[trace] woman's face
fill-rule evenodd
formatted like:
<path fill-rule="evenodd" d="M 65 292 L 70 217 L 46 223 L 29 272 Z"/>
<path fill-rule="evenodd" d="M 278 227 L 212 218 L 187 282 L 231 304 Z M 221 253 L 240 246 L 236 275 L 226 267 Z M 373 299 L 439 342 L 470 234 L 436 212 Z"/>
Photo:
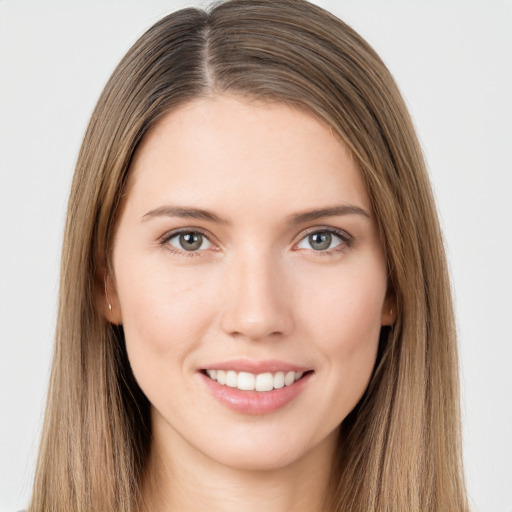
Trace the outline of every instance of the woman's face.
<path fill-rule="evenodd" d="M 284 467 L 314 454 L 332 453 L 340 423 L 358 402 L 368 384 L 375 361 L 381 324 L 390 323 L 391 298 L 387 298 L 386 264 L 369 198 L 355 161 L 327 126 L 311 116 L 280 104 L 244 101 L 225 95 L 198 99 L 167 115 L 146 135 L 134 158 L 126 201 L 116 231 L 113 260 L 115 286 L 109 287 L 109 299 L 113 305 L 110 320 L 123 324 L 129 360 L 138 383 L 152 405 L 153 437 L 168 452 L 196 454 L 230 467 L 260 469 Z"/>

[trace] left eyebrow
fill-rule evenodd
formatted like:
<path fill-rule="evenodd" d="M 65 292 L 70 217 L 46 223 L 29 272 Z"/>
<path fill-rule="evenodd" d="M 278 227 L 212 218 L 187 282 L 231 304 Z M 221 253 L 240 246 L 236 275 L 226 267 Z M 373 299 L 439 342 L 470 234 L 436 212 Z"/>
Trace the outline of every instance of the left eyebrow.
<path fill-rule="evenodd" d="M 311 210 L 291 215 L 288 222 L 291 225 L 296 225 L 326 217 L 350 215 L 360 215 L 370 219 L 371 217 L 370 213 L 366 210 L 360 207 L 353 205 L 338 205 L 340 206 L 335 206 Z"/>

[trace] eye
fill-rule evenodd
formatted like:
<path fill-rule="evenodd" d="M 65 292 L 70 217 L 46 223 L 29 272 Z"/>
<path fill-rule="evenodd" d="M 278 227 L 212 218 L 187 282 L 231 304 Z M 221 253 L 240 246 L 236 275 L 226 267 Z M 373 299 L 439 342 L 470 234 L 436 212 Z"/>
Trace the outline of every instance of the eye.
<path fill-rule="evenodd" d="M 183 251 L 192 252 L 209 249 L 212 245 L 206 236 L 199 232 L 195 231 L 183 231 L 168 237 L 164 242 L 175 248 Z"/>
<path fill-rule="evenodd" d="M 295 246 L 300 249 L 304 249 L 313 250 L 319 252 L 328 252 L 332 250 L 340 250 L 350 244 L 350 240 L 348 236 L 333 230 L 318 230 L 309 233 L 309 234 L 300 240 L 300 242 Z"/>

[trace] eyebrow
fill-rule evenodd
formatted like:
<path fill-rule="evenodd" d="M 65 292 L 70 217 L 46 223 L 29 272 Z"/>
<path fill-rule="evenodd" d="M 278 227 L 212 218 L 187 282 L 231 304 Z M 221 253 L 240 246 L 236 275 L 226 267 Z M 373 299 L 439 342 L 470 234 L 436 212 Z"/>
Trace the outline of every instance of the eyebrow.
<path fill-rule="evenodd" d="M 360 207 L 353 205 L 338 205 L 335 206 L 311 210 L 291 215 L 289 218 L 289 224 L 294 225 L 300 224 L 326 217 L 330 217 L 348 215 L 360 215 L 370 219 L 371 217 L 370 213 L 366 210 Z"/>
<path fill-rule="evenodd" d="M 210 211 L 197 208 L 174 206 L 167 205 L 153 209 L 148 212 L 142 217 L 142 221 L 150 220 L 148 219 L 162 216 L 204 220 L 220 224 L 229 224 L 227 220 Z M 321 218 L 348 215 L 360 215 L 371 219 L 370 213 L 364 209 L 354 205 L 338 205 L 336 206 L 328 207 L 310 210 L 291 215 L 288 220 L 288 224 L 292 225 L 296 225 L 316 220 Z"/>
<path fill-rule="evenodd" d="M 142 216 L 142 221 L 148 220 L 151 218 L 162 216 L 186 218 L 193 219 L 204 220 L 220 224 L 227 224 L 228 221 L 207 210 L 195 208 L 174 206 L 164 206 L 151 210 Z"/>

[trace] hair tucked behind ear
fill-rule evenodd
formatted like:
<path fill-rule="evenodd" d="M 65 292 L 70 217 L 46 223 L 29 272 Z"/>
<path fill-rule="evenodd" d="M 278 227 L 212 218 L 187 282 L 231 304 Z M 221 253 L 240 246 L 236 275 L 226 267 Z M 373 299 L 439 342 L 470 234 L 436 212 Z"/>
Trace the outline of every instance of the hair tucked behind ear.
<path fill-rule="evenodd" d="M 143 136 L 158 119 L 176 107 L 202 95 L 229 94 L 285 103 L 321 118 L 340 138 L 355 156 L 372 201 L 388 263 L 390 290 L 396 297 L 397 321 L 391 330 L 382 332 L 378 363 L 367 392 L 354 411 L 343 422 L 333 481 L 332 510 L 342 512 L 467 511 L 460 452 L 457 353 L 449 282 L 441 233 L 423 158 L 407 110 L 390 73 L 370 46 L 352 29 L 327 12 L 302 0 L 234 0 L 219 4 L 208 11 L 186 9 L 167 16 L 148 30 L 132 47 L 111 76 L 95 108 L 79 154 L 68 209 L 62 257 L 60 297 L 55 349 L 47 407 L 30 512 L 133 511 L 137 508 L 151 437 L 149 405 L 134 379 L 126 355 L 122 328 L 107 323 L 102 298 L 113 232 L 133 155 Z"/>

